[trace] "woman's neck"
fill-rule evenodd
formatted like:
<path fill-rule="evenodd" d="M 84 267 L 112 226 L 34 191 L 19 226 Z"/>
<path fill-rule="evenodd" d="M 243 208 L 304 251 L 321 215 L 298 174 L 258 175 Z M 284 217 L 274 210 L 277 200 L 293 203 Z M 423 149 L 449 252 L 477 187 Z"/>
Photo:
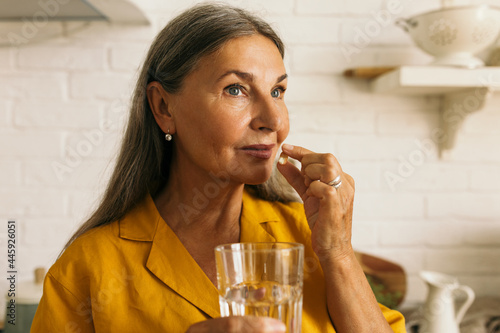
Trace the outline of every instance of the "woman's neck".
<path fill-rule="evenodd" d="M 239 238 L 239 221 L 241 212 L 244 184 L 234 184 L 228 176 L 189 172 L 172 166 L 168 182 L 154 199 L 159 213 L 176 234 L 196 233 L 208 236 L 215 235 L 222 237 L 228 237 L 237 233 Z"/>

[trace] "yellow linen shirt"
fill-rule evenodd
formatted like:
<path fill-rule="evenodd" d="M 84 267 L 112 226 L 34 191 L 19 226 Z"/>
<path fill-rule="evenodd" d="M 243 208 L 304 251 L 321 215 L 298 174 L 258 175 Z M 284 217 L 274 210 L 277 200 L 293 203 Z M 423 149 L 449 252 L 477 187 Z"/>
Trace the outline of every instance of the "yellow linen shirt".
<path fill-rule="evenodd" d="M 44 291 L 33 322 L 31 332 L 55 333 L 118 332 L 185 332 L 193 323 L 220 316 L 218 291 L 159 214 L 150 195 L 119 221 L 90 230 L 72 243 L 50 269 L 44 281 Z M 299 242 L 305 245 L 305 260 L 302 333 L 335 332 L 328 314 L 323 273 L 311 246 L 309 230 L 302 205 L 298 203 L 283 204 L 259 199 L 244 191 L 241 219 L 241 242 Z M 403 315 L 380 305 L 385 317 L 395 332 L 405 332 Z"/>

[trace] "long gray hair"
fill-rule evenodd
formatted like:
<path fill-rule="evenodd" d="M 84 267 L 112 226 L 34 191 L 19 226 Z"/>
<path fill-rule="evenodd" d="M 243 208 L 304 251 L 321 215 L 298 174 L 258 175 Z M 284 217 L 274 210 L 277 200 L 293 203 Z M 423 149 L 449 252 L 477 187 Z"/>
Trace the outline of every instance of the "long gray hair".
<path fill-rule="evenodd" d="M 147 86 L 150 82 L 158 81 L 168 93 L 174 93 L 179 91 L 185 77 L 191 73 L 201 58 L 218 50 L 229 40 L 239 37 L 260 34 L 272 40 L 284 58 L 284 44 L 268 23 L 244 10 L 226 5 L 216 4 L 201 4 L 187 10 L 172 20 L 156 37 L 149 50 L 136 85 L 131 105 L 128 122 L 115 168 L 100 204 L 90 217 L 69 240 L 66 247 L 79 236 L 91 229 L 120 219 L 149 193 L 153 195 L 164 186 L 168 179 L 172 149 L 171 144 L 164 140 L 164 134 L 156 123 L 149 105 L 146 93 Z M 287 202 L 295 200 L 284 181 L 275 171 L 270 180 L 260 185 L 245 185 L 260 197 L 267 200 Z"/>

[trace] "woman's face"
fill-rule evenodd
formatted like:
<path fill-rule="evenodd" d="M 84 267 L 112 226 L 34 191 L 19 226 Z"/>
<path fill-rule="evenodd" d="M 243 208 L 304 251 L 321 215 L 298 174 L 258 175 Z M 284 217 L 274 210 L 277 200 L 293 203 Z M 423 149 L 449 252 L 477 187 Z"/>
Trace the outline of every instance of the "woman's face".
<path fill-rule="evenodd" d="M 184 171 L 209 173 L 213 175 L 224 176 L 241 183 L 256 184 L 266 181 L 270 176 L 277 151 L 289 132 L 288 112 L 284 100 L 284 95 L 287 85 L 287 77 L 283 61 L 275 44 L 267 38 L 260 35 L 235 38 L 226 43 L 221 50 L 201 59 L 195 70 L 186 77 L 179 93 L 169 96 L 168 109 L 172 116 L 175 132 L 173 143 L 175 147 L 175 163 Z"/>

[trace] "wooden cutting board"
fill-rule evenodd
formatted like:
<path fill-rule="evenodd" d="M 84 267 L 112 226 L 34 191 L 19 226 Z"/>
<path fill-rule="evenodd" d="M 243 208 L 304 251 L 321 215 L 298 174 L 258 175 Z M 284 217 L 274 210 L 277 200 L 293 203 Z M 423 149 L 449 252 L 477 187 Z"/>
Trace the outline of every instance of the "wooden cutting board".
<path fill-rule="evenodd" d="M 396 304 L 401 304 L 406 293 L 406 274 L 404 270 L 400 265 L 378 257 L 359 252 L 356 252 L 356 257 L 362 268 L 364 273 L 375 278 L 375 280 L 380 281 L 385 286 L 388 293 L 401 296 L 396 297 Z"/>

